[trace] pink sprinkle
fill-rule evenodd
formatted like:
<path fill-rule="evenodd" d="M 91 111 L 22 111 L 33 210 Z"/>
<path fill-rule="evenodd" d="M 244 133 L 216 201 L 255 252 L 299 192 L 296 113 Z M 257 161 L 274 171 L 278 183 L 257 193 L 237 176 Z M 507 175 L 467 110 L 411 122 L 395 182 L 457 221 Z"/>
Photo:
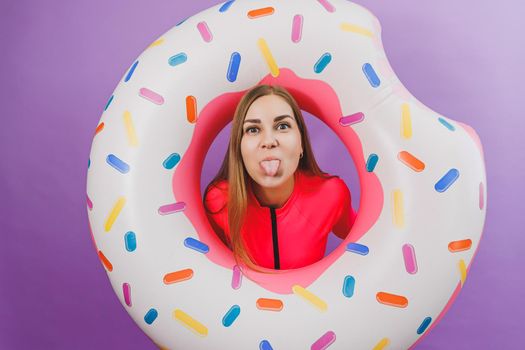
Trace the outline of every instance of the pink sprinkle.
<path fill-rule="evenodd" d="M 292 40 L 295 44 L 296 43 L 300 42 L 302 34 L 303 15 L 295 15 L 293 19 L 292 34 Z"/>
<path fill-rule="evenodd" d="M 87 201 L 87 205 L 90 210 L 94 209 L 93 208 L 93 204 L 88 195 L 86 195 Z"/>
<path fill-rule="evenodd" d="M 123 292 L 126 305 L 130 307 L 132 306 L 131 297 L 131 288 L 129 284 L 128 283 L 124 283 L 123 286 Z"/>
<path fill-rule="evenodd" d="M 361 112 L 360 112 L 347 116 L 343 117 L 339 120 L 340 124 L 344 126 L 348 126 L 352 124 L 358 123 L 364 120 L 364 114 Z"/>
<path fill-rule="evenodd" d="M 327 349 L 330 345 L 334 343 L 336 339 L 336 334 L 332 331 L 328 331 L 321 337 L 311 346 L 311 350 L 322 350 Z"/>
<path fill-rule="evenodd" d="M 206 23 L 207 22 L 202 21 L 197 24 L 197 27 L 202 37 L 205 42 L 211 42 L 212 38 L 213 38 L 212 34 L 209 29 Z"/>
<path fill-rule="evenodd" d="M 164 101 L 163 97 L 155 92 L 147 88 L 141 88 L 139 91 L 139 95 L 144 98 L 158 105 L 163 105 Z"/>
<path fill-rule="evenodd" d="M 159 215 L 165 215 L 174 213 L 180 211 L 184 210 L 186 206 L 184 202 L 178 202 L 170 204 L 161 206 L 158 210 Z"/>
<path fill-rule="evenodd" d="M 414 274 L 418 271 L 415 253 L 413 246 L 409 244 L 405 244 L 402 248 L 404 259 L 406 271 L 410 274 Z"/>
<path fill-rule="evenodd" d="M 321 5 L 329 12 L 335 12 L 335 7 L 326 0 L 318 0 Z"/>
<path fill-rule="evenodd" d="M 238 265 L 235 265 L 233 268 L 232 282 L 231 284 L 232 288 L 237 290 L 238 289 L 241 287 L 242 278 L 242 274 L 240 269 Z"/>
<path fill-rule="evenodd" d="M 484 193 L 483 184 L 484 183 L 480 182 L 479 187 L 479 208 L 482 209 L 484 208 Z"/>

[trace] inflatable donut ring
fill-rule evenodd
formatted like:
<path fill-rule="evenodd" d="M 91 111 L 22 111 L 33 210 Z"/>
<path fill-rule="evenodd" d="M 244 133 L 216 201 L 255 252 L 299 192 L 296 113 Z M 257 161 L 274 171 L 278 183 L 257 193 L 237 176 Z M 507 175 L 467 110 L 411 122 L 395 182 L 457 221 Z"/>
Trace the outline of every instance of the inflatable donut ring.
<path fill-rule="evenodd" d="M 406 349 L 417 343 L 442 317 L 462 287 L 480 239 L 484 223 L 486 203 L 486 179 L 481 143 L 472 128 L 436 113 L 417 101 L 403 86 L 390 67 L 381 43 L 379 21 L 368 10 L 346 0 L 242 1 L 227 1 L 185 20 L 150 45 L 129 68 L 106 105 L 94 137 L 88 169 L 87 194 L 88 215 L 95 247 L 119 300 L 140 328 L 162 349 Z M 261 83 L 282 85 L 292 93 L 302 109 L 318 117 L 337 135 L 353 159 L 360 180 L 361 196 L 357 220 L 343 243 L 321 261 L 307 267 L 264 274 L 236 265 L 231 251 L 219 241 L 206 217 L 199 183 L 205 155 L 215 137 L 231 120 L 237 103 L 248 88 Z"/>

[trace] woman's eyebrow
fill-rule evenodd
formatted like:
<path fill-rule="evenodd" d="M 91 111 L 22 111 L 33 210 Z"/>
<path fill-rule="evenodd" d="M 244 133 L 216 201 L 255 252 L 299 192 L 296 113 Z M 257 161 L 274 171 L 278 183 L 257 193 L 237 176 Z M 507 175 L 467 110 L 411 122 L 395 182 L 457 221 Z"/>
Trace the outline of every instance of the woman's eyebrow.
<path fill-rule="evenodd" d="M 276 122 L 286 118 L 291 118 L 292 120 L 291 116 L 287 115 L 282 115 L 274 118 L 274 122 Z M 261 123 L 261 120 L 259 119 L 247 119 L 243 122 L 245 123 L 249 122 L 254 123 Z"/>

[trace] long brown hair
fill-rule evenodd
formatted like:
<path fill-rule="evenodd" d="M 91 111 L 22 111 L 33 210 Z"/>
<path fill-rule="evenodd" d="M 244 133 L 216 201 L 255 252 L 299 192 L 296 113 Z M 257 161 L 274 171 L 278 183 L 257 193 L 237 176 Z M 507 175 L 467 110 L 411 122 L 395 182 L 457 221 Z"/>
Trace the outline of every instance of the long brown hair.
<path fill-rule="evenodd" d="M 272 94 L 284 98 L 291 107 L 300 132 L 303 149 L 303 156 L 299 161 L 298 168 L 311 176 L 319 176 L 323 178 L 330 178 L 335 176 L 330 176 L 319 168 L 314 156 L 306 127 L 300 108 L 295 100 L 284 87 L 273 85 L 257 85 L 245 93 L 238 104 L 234 115 L 228 148 L 221 166 L 217 174 L 205 189 L 203 201 L 206 212 L 213 214 L 207 207 L 205 201 L 208 192 L 212 186 L 218 188 L 216 185 L 223 180 L 227 180 L 228 184 L 227 208 L 228 212 L 228 223 L 230 230 L 231 242 L 227 242 L 227 237 L 220 237 L 232 250 L 237 264 L 239 259 L 252 269 L 261 272 L 265 272 L 258 268 L 245 246 L 242 237 L 241 232 L 246 216 L 248 204 L 248 196 L 247 189 L 249 178 L 241 154 L 241 140 L 243 136 L 243 122 L 249 108 L 254 101 L 259 97 Z M 221 211 L 224 207 L 217 211 Z"/>

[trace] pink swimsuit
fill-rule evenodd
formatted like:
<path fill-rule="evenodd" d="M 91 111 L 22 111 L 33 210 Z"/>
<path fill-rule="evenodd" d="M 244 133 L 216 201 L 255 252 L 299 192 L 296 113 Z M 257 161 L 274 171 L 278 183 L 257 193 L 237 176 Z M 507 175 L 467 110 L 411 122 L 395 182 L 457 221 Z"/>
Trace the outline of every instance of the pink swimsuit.
<path fill-rule="evenodd" d="M 325 179 L 315 176 L 309 176 L 299 169 L 295 174 L 294 190 L 289 198 L 281 208 L 273 208 L 261 206 L 252 191 L 251 186 L 248 186 L 248 197 L 247 220 L 242 229 L 242 234 L 247 248 L 258 266 L 276 269 L 290 269 L 302 267 L 313 263 L 323 258 L 329 233 L 333 231 L 338 237 L 345 238 L 354 222 L 356 214 L 351 206 L 351 197 L 350 192 L 344 181 L 337 177 Z M 227 193 L 228 183 L 224 180 L 217 184 L 218 188 L 211 186 L 206 199 L 206 204 L 210 211 L 219 213 L 207 215 L 213 226 L 218 227 L 230 238 L 228 223 L 227 202 Z"/>

